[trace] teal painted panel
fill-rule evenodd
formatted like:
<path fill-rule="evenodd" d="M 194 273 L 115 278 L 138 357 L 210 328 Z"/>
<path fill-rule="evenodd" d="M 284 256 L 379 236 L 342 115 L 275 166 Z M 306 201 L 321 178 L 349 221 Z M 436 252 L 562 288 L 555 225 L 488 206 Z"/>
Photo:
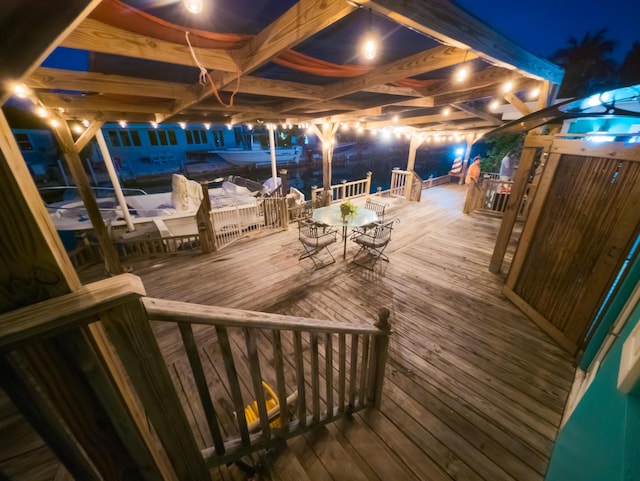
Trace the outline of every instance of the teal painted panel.
<path fill-rule="evenodd" d="M 640 481 L 640 386 L 636 385 L 632 394 L 624 394 L 617 390 L 617 382 L 622 346 L 632 329 L 640 322 L 640 306 L 637 306 L 604 360 L 591 385 L 578 404 L 571 417 L 558 434 L 545 481 Z M 632 289 L 624 293 L 622 288 L 614 302 L 621 309 Z M 638 283 L 637 274 L 640 262 L 637 258 L 630 272 L 635 273 L 635 279 L 630 276 L 626 280 L 634 279 L 633 288 Z"/>

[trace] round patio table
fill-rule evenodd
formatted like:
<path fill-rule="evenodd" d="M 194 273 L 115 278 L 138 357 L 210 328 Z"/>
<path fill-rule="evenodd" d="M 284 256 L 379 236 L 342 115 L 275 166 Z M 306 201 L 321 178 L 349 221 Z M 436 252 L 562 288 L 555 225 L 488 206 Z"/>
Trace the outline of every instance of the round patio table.
<path fill-rule="evenodd" d="M 340 208 L 340 204 L 332 204 L 330 206 L 314 209 L 312 213 L 312 219 L 317 222 L 337 227 L 342 227 L 343 247 L 343 259 L 346 258 L 346 248 L 347 232 L 349 227 L 358 227 L 370 224 L 378 221 L 378 217 L 375 211 L 360 207 L 356 208 L 356 213 L 342 218 Z"/>

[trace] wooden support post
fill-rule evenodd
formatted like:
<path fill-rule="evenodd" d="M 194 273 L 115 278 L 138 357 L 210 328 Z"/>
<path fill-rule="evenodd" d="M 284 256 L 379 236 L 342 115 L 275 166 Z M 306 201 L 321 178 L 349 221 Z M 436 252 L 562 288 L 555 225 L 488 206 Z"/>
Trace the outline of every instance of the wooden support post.
<path fill-rule="evenodd" d="M 369 196 L 370 194 L 371 184 L 372 172 L 370 171 L 366 173 L 366 181 L 365 192 L 366 196 Z"/>
<path fill-rule="evenodd" d="M 146 312 L 141 301 L 135 301 L 113 308 L 102 316 L 107 333 L 116 349 L 129 376 L 145 408 L 147 414 L 164 448 L 179 479 L 187 479 L 195 481 L 210 481 L 209 474 L 180 401 L 174 387 L 161 352 L 150 326 Z"/>
<path fill-rule="evenodd" d="M 196 215 L 196 219 L 200 241 L 200 248 L 203 253 L 216 252 L 215 237 L 211 217 L 211 207 L 208 189 L 208 185 L 206 181 L 203 182 L 201 182 L 201 186 L 203 197 Z"/>
<path fill-rule="evenodd" d="M 383 383 L 384 383 L 385 369 L 388 357 L 388 353 L 389 337 L 391 333 L 391 325 L 389 320 L 390 312 L 388 308 L 381 308 L 378 313 L 378 321 L 374 324 L 382 333 L 375 338 L 371 352 L 369 375 L 369 387 L 367 395 L 368 402 L 373 402 L 375 407 L 379 408 L 381 403 Z"/>
<path fill-rule="evenodd" d="M 527 148 L 526 141 L 511 189 L 506 209 L 504 211 L 502 220 L 497 237 L 489 267 L 489 271 L 493 273 L 500 272 L 501 267 L 516 220 L 519 208 L 526 190 L 530 170 L 536 154 L 536 148 L 533 147 Z"/>
<path fill-rule="evenodd" d="M 107 272 L 112 275 L 119 274 L 124 272 L 115 249 L 110 239 L 96 200 L 93 195 L 88 178 L 84 169 L 78 152 L 75 147 L 71 132 L 66 121 L 62 118 L 58 118 L 58 126 L 52 129 L 59 143 L 79 193 L 85 206 L 93 227 L 94 232 L 102 250 Z"/>
<path fill-rule="evenodd" d="M 36 429 L 44 441 L 56 452 L 58 448 L 66 450 L 60 458 L 75 479 L 93 479 L 86 467 L 87 460 L 75 448 L 65 449 L 69 442 L 81 448 L 101 479 L 113 479 L 113 473 L 132 466 L 131 459 L 135 459 L 132 475 L 145 479 L 175 480 L 173 473 L 165 468 L 157 455 L 158 446 L 151 441 L 145 419 L 140 413 L 138 402 L 110 349 L 99 336 L 101 326 L 94 323 L 89 329 L 91 336 L 91 347 L 87 343 L 83 362 L 104 367 L 109 376 L 88 381 L 84 372 L 77 375 L 78 360 L 70 356 L 70 349 L 63 335 L 29 348 L 29 358 L 22 356 L 20 366 L 13 366 L 14 374 L 39 396 L 43 396 L 44 386 L 32 386 L 32 379 L 52 380 L 46 393 L 49 412 L 39 413 L 40 402 L 44 402 L 44 397 L 34 397 L 26 391 L 29 401 L 11 388 L 19 385 L 12 382 L 9 370 L 1 369 L 0 384 L 19 411 Z M 0 190 L 3 194 L 4 204 L 0 212 L 0 261 L 4 267 L 0 276 L 0 313 L 8 312 L 80 289 L 80 282 L 49 217 L 4 116 L 0 110 Z M 115 405 L 105 410 L 101 395 L 117 392 L 125 402 L 128 415 L 114 420 Z M 150 457 L 138 458 L 140 450 L 153 453 L 155 464 L 149 471 L 144 472 Z M 126 440 L 121 433 L 126 431 L 137 433 Z M 147 447 L 134 447 L 142 438 Z M 60 422 L 66 426 L 62 431 L 58 427 Z M 99 391 L 94 382 L 102 384 Z M 66 441 L 59 438 L 66 436 Z"/>

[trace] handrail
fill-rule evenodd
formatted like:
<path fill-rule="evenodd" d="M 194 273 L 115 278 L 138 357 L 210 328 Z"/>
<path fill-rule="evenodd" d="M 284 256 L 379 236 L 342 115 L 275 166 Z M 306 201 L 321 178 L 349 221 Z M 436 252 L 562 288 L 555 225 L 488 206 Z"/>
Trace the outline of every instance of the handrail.
<path fill-rule="evenodd" d="M 285 329 L 289 330 L 319 333 L 335 333 L 369 335 L 377 335 L 381 333 L 380 329 L 358 325 L 342 321 L 331 321 L 244 310 L 231 308 L 215 307 L 215 311 L 211 306 L 201 305 L 185 302 L 145 297 L 143 303 L 151 320 L 157 321 L 184 322 L 194 324 L 217 325 L 217 326 L 268 329 Z"/>
<path fill-rule="evenodd" d="M 346 180 L 342 180 L 340 184 L 330 185 L 331 190 L 332 202 L 337 202 L 347 199 L 360 197 L 370 195 L 370 189 L 372 172 L 367 172 L 366 178 L 347 182 Z M 323 193 L 323 187 L 318 187 L 312 186 L 311 191 L 311 199 L 314 206 L 316 202 L 318 195 Z"/>
<path fill-rule="evenodd" d="M 137 299 L 146 294 L 144 287 L 140 278 L 131 274 L 123 274 L 111 278 L 102 280 L 83 286 L 78 290 L 68 294 L 46 300 L 42 302 L 5 313 L 0 315 L 0 350 L 7 351 L 14 349 L 28 342 L 33 342 L 71 328 L 97 321 L 100 313 L 118 305 Z"/>
<path fill-rule="evenodd" d="M 0 355 L 70 331 L 101 322 L 100 330 L 111 342 L 169 459 L 181 479 L 206 480 L 206 467 L 218 466 L 274 444 L 277 440 L 299 435 L 318 425 L 326 424 L 366 406 L 380 407 L 390 333 L 389 310 L 381 309 L 374 326 L 194 304 L 146 297 L 140 277 L 130 274 L 123 274 L 84 286 L 78 291 L 0 315 Z M 182 339 L 181 356 L 167 358 L 161 349 L 150 321 L 173 324 L 174 335 Z M 276 413 L 272 406 L 268 411 L 263 382 L 271 383 L 278 399 L 278 426 L 272 425 Z M 258 420 L 248 424 L 244 411 L 248 399 L 256 401 Z M 207 426 L 213 446 L 197 434 L 189 418 L 200 412 L 195 421 L 199 429 Z M 193 326 L 214 328 L 194 330 Z"/>

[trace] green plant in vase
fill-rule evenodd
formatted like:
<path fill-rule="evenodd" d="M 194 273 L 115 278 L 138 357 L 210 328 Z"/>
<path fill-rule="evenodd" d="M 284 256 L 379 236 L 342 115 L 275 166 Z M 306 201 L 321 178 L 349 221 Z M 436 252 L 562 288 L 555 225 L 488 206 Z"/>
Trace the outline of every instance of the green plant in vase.
<path fill-rule="evenodd" d="M 340 209 L 341 213 L 342 221 L 345 222 L 347 217 L 352 215 L 355 214 L 357 209 L 355 205 L 351 204 L 350 200 L 348 200 L 340 204 Z"/>

